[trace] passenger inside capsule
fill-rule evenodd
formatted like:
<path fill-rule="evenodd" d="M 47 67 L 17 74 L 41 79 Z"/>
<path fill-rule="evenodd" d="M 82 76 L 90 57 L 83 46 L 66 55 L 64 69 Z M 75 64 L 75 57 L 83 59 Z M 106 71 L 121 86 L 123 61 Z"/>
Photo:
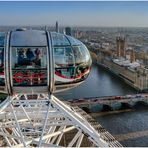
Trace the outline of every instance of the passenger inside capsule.
<path fill-rule="evenodd" d="M 23 48 L 17 47 L 13 47 L 12 54 L 13 56 L 11 57 L 13 62 L 12 62 L 13 80 L 14 80 L 13 82 L 15 86 L 25 86 L 41 85 L 46 85 L 47 83 L 47 49 L 43 47 L 41 48 L 35 47 L 37 48 L 32 47 L 28 48 L 24 47 Z"/>
<path fill-rule="evenodd" d="M 40 67 L 45 65 L 45 62 L 41 62 L 42 61 L 44 61 L 41 49 L 37 48 L 36 49 L 24 48 L 20 48 L 22 49 L 17 49 L 17 53 L 18 57 L 17 61 L 15 65 L 16 67 L 23 66 L 27 66 L 31 65 L 34 66 L 38 66 Z M 40 64 L 42 63 L 42 65 Z"/>

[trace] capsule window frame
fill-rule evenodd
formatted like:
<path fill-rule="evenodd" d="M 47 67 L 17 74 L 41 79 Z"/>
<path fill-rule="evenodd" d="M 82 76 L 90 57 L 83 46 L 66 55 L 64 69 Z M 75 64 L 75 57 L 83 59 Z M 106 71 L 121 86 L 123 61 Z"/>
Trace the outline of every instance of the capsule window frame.
<path fill-rule="evenodd" d="M 40 48 L 45 49 L 46 53 L 45 56 L 46 54 L 46 68 L 45 66 L 46 72 L 46 85 L 23 85 L 25 86 L 21 85 L 17 85 L 19 86 L 14 85 L 12 71 L 13 71 L 12 64 L 12 56 L 9 57 L 10 61 L 10 65 L 9 68 L 10 72 L 10 76 L 11 86 L 15 88 L 24 87 L 39 87 L 46 86 L 47 87 L 48 86 L 48 82 L 49 68 L 49 64 L 47 56 L 48 56 L 48 47 L 46 46 L 11 46 L 9 47 L 10 51 L 9 50 L 11 56 L 12 54 L 13 47 L 14 48 L 32 48 L 30 49 L 35 48 L 33 49 L 38 48 Z"/>

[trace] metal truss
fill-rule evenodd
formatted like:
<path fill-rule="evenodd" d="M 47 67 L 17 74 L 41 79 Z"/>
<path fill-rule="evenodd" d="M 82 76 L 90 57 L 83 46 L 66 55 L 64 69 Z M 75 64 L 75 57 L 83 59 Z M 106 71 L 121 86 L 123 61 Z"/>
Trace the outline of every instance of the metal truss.
<path fill-rule="evenodd" d="M 77 111 L 72 107 L 64 103 L 52 95 L 44 94 L 37 94 L 33 95 L 25 94 L 18 94 L 14 96 L 8 96 L 6 100 L 0 104 L 0 146 L 19 147 L 58 147 L 56 146 L 65 147 L 85 147 L 83 146 L 92 147 L 107 147 L 111 145 L 103 139 L 95 128 Z M 116 146 L 118 145 L 113 145 Z"/>

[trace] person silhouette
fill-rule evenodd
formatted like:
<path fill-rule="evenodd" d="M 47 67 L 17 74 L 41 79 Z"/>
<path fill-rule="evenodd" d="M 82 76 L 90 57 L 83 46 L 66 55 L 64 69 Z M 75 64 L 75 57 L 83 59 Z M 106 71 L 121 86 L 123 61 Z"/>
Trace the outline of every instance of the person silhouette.
<path fill-rule="evenodd" d="M 32 63 L 35 58 L 35 57 L 32 50 L 29 48 L 28 49 L 26 53 L 27 59 L 27 60 Z"/>
<path fill-rule="evenodd" d="M 36 65 L 41 66 L 41 53 L 40 49 L 36 48 L 35 53 L 36 57 L 35 62 Z"/>

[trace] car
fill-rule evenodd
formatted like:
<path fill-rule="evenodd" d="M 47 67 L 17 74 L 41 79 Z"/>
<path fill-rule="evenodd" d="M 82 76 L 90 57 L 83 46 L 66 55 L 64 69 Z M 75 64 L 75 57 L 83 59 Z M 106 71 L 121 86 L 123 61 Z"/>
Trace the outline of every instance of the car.
<path fill-rule="evenodd" d="M 83 99 L 79 99 L 78 102 L 85 102 L 87 100 Z"/>
<path fill-rule="evenodd" d="M 134 97 L 137 98 L 141 98 L 143 96 L 140 94 L 138 94 Z"/>
<path fill-rule="evenodd" d="M 115 99 L 122 99 L 122 97 L 120 96 L 115 96 Z"/>
<path fill-rule="evenodd" d="M 126 95 L 126 97 L 124 98 L 128 99 L 132 98 L 132 95 Z"/>
<path fill-rule="evenodd" d="M 100 99 L 94 99 L 93 102 L 96 102 Z"/>

